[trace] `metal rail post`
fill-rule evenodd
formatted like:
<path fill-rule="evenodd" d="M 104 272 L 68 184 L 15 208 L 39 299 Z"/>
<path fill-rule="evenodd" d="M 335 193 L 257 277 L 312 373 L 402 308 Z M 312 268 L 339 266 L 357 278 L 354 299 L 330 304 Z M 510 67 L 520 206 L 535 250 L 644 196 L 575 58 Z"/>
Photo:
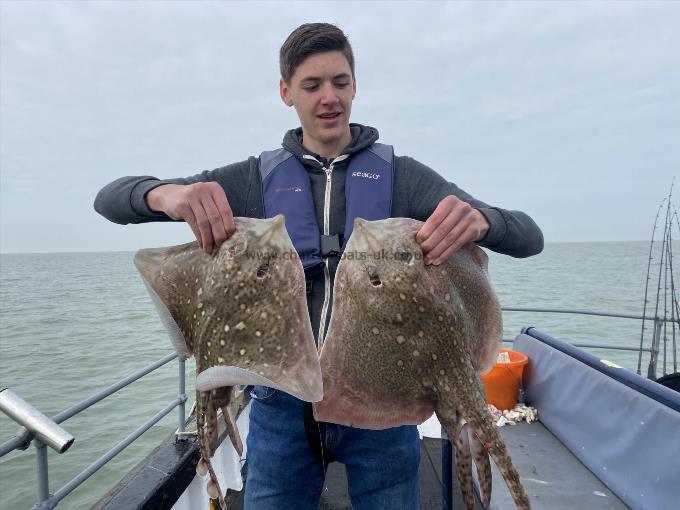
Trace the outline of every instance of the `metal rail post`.
<path fill-rule="evenodd" d="M 185 382 L 186 360 L 180 357 L 179 360 L 179 392 L 178 397 L 180 401 L 178 408 L 179 417 L 178 430 L 180 433 L 185 431 L 186 421 L 185 405 L 187 398 L 186 393 Z M 176 439 L 183 440 L 187 438 L 182 434 L 178 434 Z"/>
<path fill-rule="evenodd" d="M 46 445 L 36 438 L 34 439 L 34 443 L 36 450 L 37 479 L 38 483 L 38 505 L 45 502 L 50 498 L 49 489 L 49 484 L 48 465 Z"/>

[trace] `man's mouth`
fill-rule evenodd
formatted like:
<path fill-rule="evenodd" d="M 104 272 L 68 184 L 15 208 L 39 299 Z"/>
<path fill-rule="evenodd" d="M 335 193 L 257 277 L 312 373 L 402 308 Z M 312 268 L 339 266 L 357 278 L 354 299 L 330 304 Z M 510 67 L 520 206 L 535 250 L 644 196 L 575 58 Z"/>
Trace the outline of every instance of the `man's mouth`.
<path fill-rule="evenodd" d="M 331 113 L 326 113 L 318 115 L 319 118 L 326 119 L 332 119 L 336 118 L 341 115 L 341 112 L 333 112 Z"/>

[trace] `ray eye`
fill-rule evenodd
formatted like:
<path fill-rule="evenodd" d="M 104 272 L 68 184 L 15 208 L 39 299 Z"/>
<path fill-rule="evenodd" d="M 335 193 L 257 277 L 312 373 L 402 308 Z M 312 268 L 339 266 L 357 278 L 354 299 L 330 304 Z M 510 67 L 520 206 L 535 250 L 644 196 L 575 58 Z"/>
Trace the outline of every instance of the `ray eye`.
<path fill-rule="evenodd" d="M 266 259 L 258 268 L 256 275 L 259 279 L 265 278 L 269 273 L 269 259 Z"/>
<path fill-rule="evenodd" d="M 367 266 L 367 273 L 369 277 L 370 282 L 373 286 L 377 287 L 382 285 L 381 279 L 380 279 L 378 274 L 377 267 L 372 265 L 368 265 L 370 266 Z"/>
<path fill-rule="evenodd" d="M 236 249 L 235 246 L 230 246 L 227 251 L 228 256 L 229 258 L 233 258 L 234 257 L 236 253 Z"/>
<path fill-rule="evenodd" d="M 398 248 L 395 253 L 395 258 L 404 262 L 410 264 L 413 258 L 412 254 L 402 248 Z"/>

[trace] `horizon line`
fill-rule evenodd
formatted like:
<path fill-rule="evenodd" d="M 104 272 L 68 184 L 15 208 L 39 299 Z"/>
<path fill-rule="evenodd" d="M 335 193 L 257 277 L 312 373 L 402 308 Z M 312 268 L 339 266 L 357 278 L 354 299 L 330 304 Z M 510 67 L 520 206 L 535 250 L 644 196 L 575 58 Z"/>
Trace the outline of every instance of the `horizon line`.
<path fill-rule="evenodd" d="M 12 255 L 63 254 L 116 253 L 125 253 L 134 252 L 143 248 L 130 248 L 132 249 L 112 250 L 86 250 L 64 251 L 0 251 L 0 255 Z M 546 241 L 545 244 L 573 244 L 596 243 L 617 243 L 640 242 L 651 243 L 652 241 L 648 240 L 632 239 L 624 239 L 622 240 L 610 240 L 594 241 L 590 240 L 574 241 Z M 654 240 L 653 242 L 658 243 L 661 240 Z M 170 247 L 175 245 L 166 245 Z M 488 250 L 493 251 L 488 248 L 484 248 Z"/>

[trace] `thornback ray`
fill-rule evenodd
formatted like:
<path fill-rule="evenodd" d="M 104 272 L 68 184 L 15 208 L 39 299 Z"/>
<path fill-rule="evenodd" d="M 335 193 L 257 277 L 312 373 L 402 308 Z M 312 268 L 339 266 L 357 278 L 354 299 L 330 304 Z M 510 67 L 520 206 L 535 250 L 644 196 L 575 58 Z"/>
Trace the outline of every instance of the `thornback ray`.
<path fill-rule="evenodd" d="M 197 426 L 202 459 L 197 468 L 198 472 L 210 473 L 209 494 L 225 503 L 210 461 L 217 447 L 217 410 L 222 409 L 228 434 L 237 452 L 242 453 L 242 443 L 232 416 L 228 411 L 233 385 L 260 385 L 276 388 L 303 400 L 313 402 L 322 400 L 323 388 L 318 355 L 307 310 L 304 271 L 285 228 L 283 215 L 270 219 L 235 218 L 235 233 L 210 254 L 204 253 L 195 242 L 178 246 L 139 250 L 134 260 L 178 355 L 184 359 L 192 355 L 196 358 Z"/>
<path fill-rule="evenodd" d="M 530 503 L 500 435 L 490 419 L 478 377 L 493 365 L 501 344 L 502 324 L 500 305 L 488 279 L 486 254 L 474 244 L 465 245 L 439 266 L 425 265 L 416 234 L 423 223 L 403 217 L 377 221 L 355 220 L 354 229 L 336 273 L 332 317 L 320 354 L 324 391 L 324 399 L 313 406 L 316 420 L 369 429 L 382 429 L 409 424 L 420 424 L 435 413 L 451 439 L 461 446 L 457 475 L 467 487 L 471 474 L 471 448 L 480 471 L 480 486 L 490 490 L 489 473 L 481 457 L 491 455 L 503 476 L 518 508 L 530 508 Z M 465 505 L 470 507 L 471 491 Z"/>

